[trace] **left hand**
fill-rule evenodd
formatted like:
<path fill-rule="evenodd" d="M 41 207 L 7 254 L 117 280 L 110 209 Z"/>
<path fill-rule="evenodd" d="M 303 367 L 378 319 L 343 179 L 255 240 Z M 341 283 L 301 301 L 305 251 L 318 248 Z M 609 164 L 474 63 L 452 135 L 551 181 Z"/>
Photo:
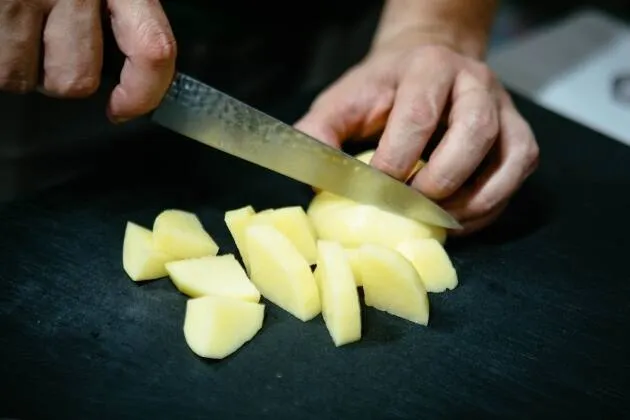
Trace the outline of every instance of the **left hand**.
<path fill-rule="evenodd" d="M 402 44 L 383 47 L 369 54 L 363 62 L 351 69 L 339 80 L 318 96 L 307 114 L 296 124 L 296 128 L 337 148 L 346 140 L 370 137 L 383 132 L 371 165 L 400 180 L 409 180 L 412 186 L 436 201 L 461 222 L 465 229 L 454 234 L 465 234 L 477 231 L 489 225 L 502 213 L 511 197 L 537 166 L 539 150 L 532 131 L 490 69 L 481 61 L 461 54 L 449 47 L 437 44 Z M 447 131 L 423 169 L 415 175 L 411 172 L 442 118 L 448 122 Z"/>

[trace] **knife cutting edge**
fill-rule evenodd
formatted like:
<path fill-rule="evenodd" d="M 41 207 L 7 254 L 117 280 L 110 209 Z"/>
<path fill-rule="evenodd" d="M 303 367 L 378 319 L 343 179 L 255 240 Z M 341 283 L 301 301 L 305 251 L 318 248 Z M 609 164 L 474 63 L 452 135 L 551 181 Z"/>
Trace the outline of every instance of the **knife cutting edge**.
<path fill-rule="evenodd" d="M 355 201 L 375 206 L 421 222 L 453 229 L 460 229 L 462 225 L 446 211 L 416 190 L 379 170 L 284 123 L 234 98 L 187 75 L 178 73 L 174 79 L 160 106 L 153 112 L 152 120 L 168 129 L 212 147 L 303 183 Z"/>

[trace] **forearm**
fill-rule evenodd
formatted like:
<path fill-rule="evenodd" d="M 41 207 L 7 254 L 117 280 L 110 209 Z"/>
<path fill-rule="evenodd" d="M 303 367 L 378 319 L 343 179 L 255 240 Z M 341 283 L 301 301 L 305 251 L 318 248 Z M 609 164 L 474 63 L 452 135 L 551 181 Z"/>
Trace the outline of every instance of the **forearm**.
<path fill-rule="evenodd" d="M 373 42 L 373 49 L 377 49 L 391 42 L 417 43 L 424 43 L 437 42 L 448 45 L 465 54 L 479 58 L 484 58 L 486 51 L 488 39 L 498 4 L 499 0 L 387 0 Z"/>

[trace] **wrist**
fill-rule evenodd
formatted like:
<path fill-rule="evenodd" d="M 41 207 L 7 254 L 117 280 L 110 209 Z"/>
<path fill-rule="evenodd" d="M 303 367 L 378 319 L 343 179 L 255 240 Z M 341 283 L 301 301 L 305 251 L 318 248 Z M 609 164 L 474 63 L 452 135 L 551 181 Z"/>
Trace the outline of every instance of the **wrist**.
<path fill-rule="evenodd" d="M 485 59 L 487 48 L 487 37 L 482 34 L 463 34 L 456 32 L 447 32 L 440 28 L 425 28 L 406 28 L 397 32 L 393 33 L 389 37 L 375 39 L 371 46 L 370 53 L 375 53 L 385 49 L 404 49 L 430 45 L 436 45 L 443 46 L 469 57 L 481 60 Z"/>
<path fill-rule="evenodd" d="M 485 59 L 489 37 L 496 9 L 497 0 L 388 0 L 386 4 L 372 44 L 372 52 L 387 48 L 404 48 L 425 45 L 441 45 L 452 49 L 464 55 L 479 59 Z"/>

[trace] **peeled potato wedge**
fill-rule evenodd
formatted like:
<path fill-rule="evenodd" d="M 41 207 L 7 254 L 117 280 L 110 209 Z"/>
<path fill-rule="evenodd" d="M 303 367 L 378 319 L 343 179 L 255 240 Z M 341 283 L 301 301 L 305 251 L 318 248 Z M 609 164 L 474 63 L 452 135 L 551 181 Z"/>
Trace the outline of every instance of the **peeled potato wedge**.
<path fill-rule="evenodd" d="M 351 268 L 355 282 L 356 286 L 358 287 L 362 286 L 361 273 L 361 258 L 360 253 L 358 248 L 346 248 L 344 251 L 347 260 Z"/>
<path fill-rule="evenodd" d="M 250 205 L 236 209 L 227 211 L 224 216 L 224 220 L 231 234 L 247 272 L 249 272 L 249 265 L 247 255 L 247 249 L 245 239 L 245 230 L 251 219 L 255 213 L 255 209 Z"/>
<path fill-rule="evenodd" d="M 186 342 L 192 351 L 197 355 L 204 358 L 223 359 L 237 351 L 260 331 L 263 325 L 265 305 L 258 303 L 249 302 L 227 297 L 215 296 L 206 296 L 187 300 L 187 304 L 183 329 Z"/>
<path fill-rule="evenodd" d="M 421 325 L 427 326 L 429 319 L 429 302 L 428 295 L 419 275 L 411 263 L 397 251 L 384 246 L 367 244 L 360 247 L 361 269 L 361 275 L 364 293 L 364 300 L 366 305 Z"/>
<path fill-rule="evenodd" d="M 267 224 L 273 226 L 289 239 L 310 265 L 316 264 L 317 256 L 317 249 L 315 232 L 307 215 L 302 207 L 298 206 L 292 206 L 271 210 L 271 209 L 258 213 L 251 218 L 250 224 Z"/>
<path fill-rule="evenodd" d="M 355 157 L 359 160 L 367 164 L 370 164 L 373 157 L 376 151 L 374 150 L 368 150 L 363 152 L 356 155 Z M 424 160 L 419 160 L 414 167 L 410 175 L 409 175 L 408 179 L 414 176 L 425 164 Z"/>
<path fill-rule="evenodd" d="M 397 246 L 397 250 L 406 258 L 410 261 L 418 273 L 427 291 L 430 292 L 438 293 L 454 289 L 458 284 L 458 279 L 456 271 L 448 255 L 442 245 L 434 239 L 415 239 L 402 242 Z"/>
<path fill-rule="evenodd" d="M 260 299 L 260 294 L 256 287 L 249 279 L 243 268 L 232 253 L 219 256 L 210 256 L 193 259 L 188 259 L 170 262 L 166 264 L 166 268 L 172 281 L 179 291 L 193 298 L 208 295 L 224 296 L 257 303 Z"/>
<path fill-rule="evenodd" d="M 398 243 L 406 240 L 420 238 L 434 238 L 442 244 L 446 242 L 447 232 L 444 228 L 423 223 L 383 210 L 375 206 L 356 202 L 329 192 L 316 190 L 317 194 L 312 200 L 307 210 L 307 214 L 315 231 L 316 238 L 338 242 L 347 248 L 355 248 L 367 243 L 382 245 L 395 249 Z M 369 165 L 376 150 L 368 150 L 354 156 L 361 161 Z M 420 159 L 417 163 L 410 176 L 414 175 L 424 166 L 425 162 Z"/>
<path fill-rule="evenodd" d="M 167 276 L 167 271 L 164 265 L 175 258 L 174 257 L 161 251 L 156 249 L 153 242 L 153 233 L 148 229 L 132 222 L 127 222 L 123 242 L 123 257 L 122 255 L 123 268 L 127 275 L 134 281 L 144 281 L 157 279 Z"/>
<path fill-rule="evenodd" d="M 319 287 L 323 319 L 335 346 L 338 347 L 361 340 L 361 317 L 358 293 L 353 274 L 343 249 L 338 243 L 327 241 L 318 241 L 318 253 L 317 266 L 313 274 Z"/>
<path fill-rule="evenodd" d="M 260 224 L 262 225 L 251 225 L 246 229 L 247 247 L 250 265 L 250 278 L 264 297 L 302 321 L 307 321 L 318 315 L 321 311 L 321 304 L 317 287 L 312 271 L 307 261 L 287 237 L 274 227 L 270 225 Z"/>
<path fill-rule="evenodd" d="M 157 216 L 154 222 L 153 231 L 153 238 L 156 248 L 179 259 L 195 258 L 218 254 L 219 247 L 213 239 L 205 230 L 199 218 L 193 213 L 175 209 L 170 209 L 164 211 Z"/>
<path fill-rule="evenodd" d="M 321 192 L 314 197 L 309 206 L 307 213 L 310 219 L 319 239 L 334 241 L 339 243 L 348 248 L 355 248 L 367 243 L 389 247 L 393 249 L 401 242 L 412 239 L 425 238 L 433 238 L 444 244 L 446 238 L 446 230 L 441 227 L 426 224 L 386 211 L 374 206 L 355 202 L 328 192 Z"/>

